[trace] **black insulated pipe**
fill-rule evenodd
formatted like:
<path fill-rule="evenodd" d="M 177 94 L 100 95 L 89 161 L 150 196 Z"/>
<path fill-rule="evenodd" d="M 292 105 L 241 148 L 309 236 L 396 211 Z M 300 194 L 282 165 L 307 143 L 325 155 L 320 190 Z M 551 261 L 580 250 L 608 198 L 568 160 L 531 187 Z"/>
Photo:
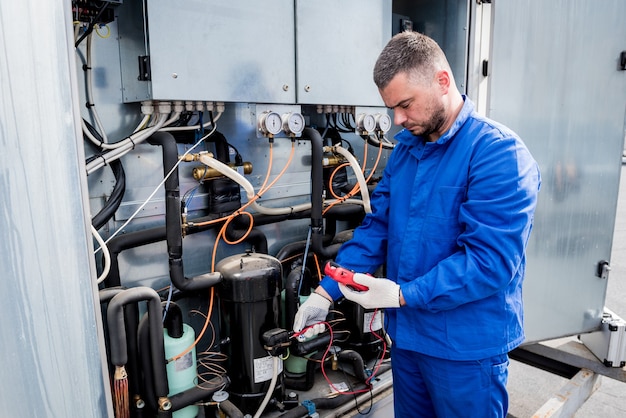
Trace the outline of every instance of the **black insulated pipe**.
<path fill-rule="evenodd" d="M 166 237 L 166 229 L 162 226 L 149 229 L 127 233 L 115 237 L 109 241 L 107 245 L 111 258 L 111 262 L 110 271 L 105 281 L 109 287 L 120 286 L 121 282 L 119 271 L 119 267 L 118 256 L 122 251 L 140 246 L 163 241 Z"/>
<path fill-rule="evenodd" d="M 339 360 L 349 361 L 352 365 L 355 375 L 360 381 L 364 383 L 367 381 L 368 377 L 365 371 L 364 361 L 361 355 L 357 352 L 353 350 L 343 350 L 338 352 L 337 356 Z"/>
<path fill-rule="evenodd" d="M 111 341 L 110 355 L 112 364 L 120 367 L 127 363 L 128 357 L 123 310 L 126 305 L 143 301 L 147 301 L 148 307 L 148 320 L 150 324 L 150 350 L 152 359 L 153 383 L 154 392 L 158 398 L 167 398 L 169 390 L 168 386 L 165 363 L 163 327 L 162 326 L 161 301 L 156 291 L 148 287 L 134 287 L 126 290 L 114 296 L 109 303 L 107 310 L 107 319 Z"/>
<path fill-rule="evenodd" d="M 319 132 L 315 129 L 308 127 L 303 130 L 303 136 L 309 138 L 311 142 L 312 167 L 311 168 L 311 226 L 312 230 L 311 239 L 311 248 L 317 254 L 327 259 L 334 259 L 341 245 L 337 244 L 326 247 L 323 244 L 323 231 L 324 227 L 323 220 L 323 167 L 322 163 L 323 155 L 323 139 Z"/>
<path fill-rule="evenodd" d="M 324 359 L 325 351 L 319 351 L 310 356 L 306 364 L 305 374 L 304 377 L 285 376 L 284 381 L 285 387 L 300 391 L 308 391 L 313 388 L 315 381 L 315 375 L 318 368 L 322 361 L 329 361 L 330 357 Z"/>
<path fill-rule="evenodd" d="M 171 175 L 165 180 L 166 206 L 166 236 L 169 259 L 170 278 L 175 287 L 181 290 L 198 290 L 210 287 L 220 282 L 222 278 L 220 273 L 209 273 L 189 278 L 185 278 L 182 255 L 183 251 L 182 238 L 182 225 L 178 168 L 173 169 L 178 161 L 178 149 L 175 137 L 167 132 L 157 132 L 148 139 L 149 144 L 163 146 L 163 168 L 165 176 L 171 171 Z"/>
<path fill-rule="evenodd" d="M 185 407 L 210 398 L 217 391 L 222 389 L 230 383 L 226 376 L 217 376 L 207 382 L 200 383 L 200 384 L 177 394 L 171 395 L 170 400 L 172 405 L 171 412 L 177 411 Z"/>
<path fill-rule="evenodd" d="M 232 418 L 244 418 L 244 415 L 241 410 L 238 409 L 230 400 L 226 400 L 219 403 L 219 407 L 220 411 L 224 413 L 227 417 Z"/>
<path fill-rule="evenodd" d="M 183 318 L 182 311 L 178 305 L 174 302 L 170 302 L 168 308 L 164 321 L 163 327 L 167 329 L 168 337 L 177 338 L 181 338 L 184 332 L 183 327 Z M 167 304 L 167 302 L 162 302 L 163 309 Z"/>

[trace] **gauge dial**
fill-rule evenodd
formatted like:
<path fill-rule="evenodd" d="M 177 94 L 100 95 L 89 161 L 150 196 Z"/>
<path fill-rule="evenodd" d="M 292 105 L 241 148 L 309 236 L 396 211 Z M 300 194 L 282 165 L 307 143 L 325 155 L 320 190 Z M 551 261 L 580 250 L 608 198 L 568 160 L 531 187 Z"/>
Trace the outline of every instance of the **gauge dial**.
<path fill-rule="evenodd" d="M 376 122 L 377 130 L 378 130 L 384 133 L 388 132 L 391 128 L 392 123 L 391 118 L 388 114 L 384 113 L 380 113 L 376 115 Z"/>
<path fill-rule="evenodd" d="M 282 121 L 281 116 L 276 112 L 268 111 L 263 113 L 260 119 L 259 124 L 259 130 L 265 135 L 271 134 L 272 135 L 277 135 L 281 131 L 282 127 Z"/>
<path fill-rule="evenodd" d="M 304 129 L 305 125 L 305 120 L 302 114 L 298 112 L 291 112 L 283 115 L 283 129 L 287 134 L 300 135 Z"/>
<path fill-rule="evenodd" d="M 360 114 L 357 121 L 358 129 L 361 133 L 365 133 L 366 134 L 375 130 L 376 126 L 376 120 L 373 114 Z"/>

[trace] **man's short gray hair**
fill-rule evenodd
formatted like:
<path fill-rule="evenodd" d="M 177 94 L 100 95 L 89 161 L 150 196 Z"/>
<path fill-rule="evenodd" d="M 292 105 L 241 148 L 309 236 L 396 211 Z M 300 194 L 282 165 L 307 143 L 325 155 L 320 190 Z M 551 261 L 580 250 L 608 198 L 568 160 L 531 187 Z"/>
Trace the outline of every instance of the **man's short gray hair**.
<path fill-rule="evenodd" d="M 380 54 L 374 67 L 373 75 L 374 81 L 379 89 L 384 89 L 397 74 L 405 72 L 416 81 L 430 81 L 437 71 L 444 69 L 451 70 L 444 53 L 436 42 L 428 36 L 412 31 L 405 31 L 394 36 L 387 44 Z"/>

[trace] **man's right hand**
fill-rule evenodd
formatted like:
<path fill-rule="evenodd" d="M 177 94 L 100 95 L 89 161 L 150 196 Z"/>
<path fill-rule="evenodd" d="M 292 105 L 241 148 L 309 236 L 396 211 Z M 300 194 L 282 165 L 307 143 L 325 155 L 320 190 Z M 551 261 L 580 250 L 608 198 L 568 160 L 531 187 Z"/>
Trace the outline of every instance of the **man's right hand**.
<path fill-rule="evenodd" d="M 303 334 L 299 336 L 299 340 L 310 338 L 324 331 L 325 329 L 325 325 L 320 323 L 325 321 L 331 305 L 331 301 L 323 296 L 314 292 L 308 298 L 299 308 L 295 316 L 293 326 L 293 331 L 298 333 L 307 327 L 310 326 Z"/>

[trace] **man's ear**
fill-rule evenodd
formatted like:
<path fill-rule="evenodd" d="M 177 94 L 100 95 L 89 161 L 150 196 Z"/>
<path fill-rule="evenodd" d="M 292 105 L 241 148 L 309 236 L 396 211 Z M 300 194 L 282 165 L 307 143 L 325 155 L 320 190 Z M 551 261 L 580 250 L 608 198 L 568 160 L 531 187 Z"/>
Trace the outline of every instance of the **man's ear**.
<path fill-rule="evenodd" d="M 450 86 L 451 79 L 450 76 L 449 72 L 445 70 L 441 70 L 437 72 L 436 76 L 436 80 L 438 84 L 442 90 L 442 93 L 446 94 L 447 93 Z"/>

